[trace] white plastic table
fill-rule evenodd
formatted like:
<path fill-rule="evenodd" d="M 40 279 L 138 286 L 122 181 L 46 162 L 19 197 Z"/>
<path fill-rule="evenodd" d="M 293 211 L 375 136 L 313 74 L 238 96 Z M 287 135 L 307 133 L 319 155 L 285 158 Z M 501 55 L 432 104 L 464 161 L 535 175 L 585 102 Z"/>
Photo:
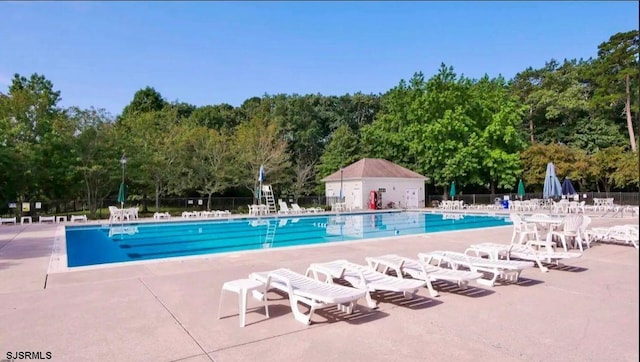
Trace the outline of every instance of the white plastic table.
<path fill-rule="evenodd" d="M 266 297 L 265 285 L 259 281 L 251 279 L 239 279 L 236 280 L 225 282 L 222 287 L 218 312 L 218 319 L 220 319 L 220 314 L 222 305 L 222 301 L 225 291 L 233 292 L 239 294 L 239 305 L 240 327 L 245 327 L 245 318 L 247 302 L 247 293 L 254 290 L 262 290 L 264 294 L 264 304 L 266 317 L 269 317 L 268 307 Z"/>
<path fill-rule="evenodd" d="M 547 232 L 546 240 L 549 244 L 551 241 L 551 231 L 561 224 L 563 223 L 563 218 L 550 217 L 546 218 L 542 217 L 526 217 L 522 220 L 528 223 L 534 223 L 546 228 Z"/>
<path fill-rule="evenodd" d="M 32 222 L 32 217 L 30 216 L 22 216 L 21 219 L 20 223 L 23 224 L 26 222 L 28 222 L 30 225 Z"/>

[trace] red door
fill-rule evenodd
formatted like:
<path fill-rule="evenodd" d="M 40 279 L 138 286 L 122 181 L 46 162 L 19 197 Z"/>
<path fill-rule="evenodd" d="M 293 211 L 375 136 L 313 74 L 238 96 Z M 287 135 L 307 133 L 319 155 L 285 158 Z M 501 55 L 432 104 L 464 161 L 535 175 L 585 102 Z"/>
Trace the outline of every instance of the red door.
<path fill-rule="evenodd" d="M 376 209 L 377 199 L 377 192 L 375 191 L 370 191 L 369 204 L 371 210 L 375 210 Z"/>

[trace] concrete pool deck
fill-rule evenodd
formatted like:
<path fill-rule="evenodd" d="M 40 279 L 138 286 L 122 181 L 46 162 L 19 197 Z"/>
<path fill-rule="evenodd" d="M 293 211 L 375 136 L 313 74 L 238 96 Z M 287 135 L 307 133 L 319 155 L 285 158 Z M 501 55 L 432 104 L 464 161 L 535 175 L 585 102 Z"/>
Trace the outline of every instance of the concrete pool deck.
<path fill-rule="evenodd" d="M 319 311 L 309 327 L 294 320 L 287 299 L 276 293 L 269 293 L 270 318 L 266 318 L 260 302 L 250 299 L 245 328 L 238 327 L 237 296 L 228 294 L 222 307 L 222 319 L 216 320 L 221 286 L 225 281 L 246 277 L 249 273 L 284 267 L 303 273 L 310 263 L 343 258 L 364 264 L 364 257 L 393 253 L 413 257 L 419 252 L 437 250 L 463 251 L 469 244 L 479 242 L 509 243 L 512 228 L 508 227 L 399 237 L 352 243 L 216 255 L 194 259 L 157 262 L 62 273 L 47 274 L 57 225 L 33 224 L 0 227 L 0 360 L 18 352 L 51 352 L 53 361 L 254 361 L 306 360 L 311 361 L 445 360 L 474 361 L 637 361 L 639 357 L 639 309 L 638 250 L 628 246 L 595 243 L 578 258 L 542 274 L 538 268 L 525 270 L 518 284 L 502 284 L 489 288 L 472 283 L 470 288 L 460 289 L 453 284 L 434 283 L 441 296 L 432 299 L 424 287 L 412 301 L 390 293 L 376 294 L 381 303 L 378 310 L 369 310 L 361 299 L 357 313 L 345 316 L 334 308 Z M 592 226 L 638 224 L 638 217 L 610 218 L 593 217 Z"/>

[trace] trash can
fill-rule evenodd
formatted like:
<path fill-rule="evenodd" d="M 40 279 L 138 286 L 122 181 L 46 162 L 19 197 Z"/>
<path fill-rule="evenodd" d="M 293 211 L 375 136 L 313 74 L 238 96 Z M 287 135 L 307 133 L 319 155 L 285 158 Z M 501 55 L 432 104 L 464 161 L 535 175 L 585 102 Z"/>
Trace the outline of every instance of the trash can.
<path fill-rule="evenodd" d="M 502 203 L 503 208 L 505 209 L 509 209 L 509 200 L 503 200 Z"/>

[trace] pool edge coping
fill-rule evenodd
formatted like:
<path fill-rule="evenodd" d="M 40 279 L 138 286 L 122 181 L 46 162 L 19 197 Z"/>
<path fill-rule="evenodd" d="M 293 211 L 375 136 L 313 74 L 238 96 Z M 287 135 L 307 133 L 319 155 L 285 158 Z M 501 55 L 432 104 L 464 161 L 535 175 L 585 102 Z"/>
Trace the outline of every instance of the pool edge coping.
<path fill-rule="evenodd" d="M 72 267 L 68 267 L 66 248 L 66 226 L 60 225 L 56 230 L 54 237 L 52 248 L 52 253 L 48 269 L 46 274 L 60 274 L 121 267 L 128 266 L 137 266 L 149 264 L 174 262 L 223 257 L 239 257 L 245 254 L 249 254 L 279 250 L 285 250 L 300 249 L 340 245 L 347 245 L 357 243 L 386 240 L 401 237 L 408 237 L 412 236 L 424 238 L 434 234 L 464 232 L 471 229 L 452 230 L 429 232 L 398 236 L 396 235 L 345 241 L 334 241 L 325 243 L 317 244 L 298 245 L 238 251 L 234 251 L 162 258 L 98 264 L 94 265 Z M 481 228 L 484 230 L 490 230 L 496 228 L 512 227 L 511 224 Z M 508 215 L 503 215 L 476 213 L 470 213 L 471 215 L 508 217 Z M 429 212 L 414 210 L 403 210 L 414 212 L 429 213 Z M 433 213 L 443 213 L 441 212 L 430 212 Z M 326 214 L 322 216 L 332 216 Z M 334 214 L 337 216 L 342 214 Z"/>

